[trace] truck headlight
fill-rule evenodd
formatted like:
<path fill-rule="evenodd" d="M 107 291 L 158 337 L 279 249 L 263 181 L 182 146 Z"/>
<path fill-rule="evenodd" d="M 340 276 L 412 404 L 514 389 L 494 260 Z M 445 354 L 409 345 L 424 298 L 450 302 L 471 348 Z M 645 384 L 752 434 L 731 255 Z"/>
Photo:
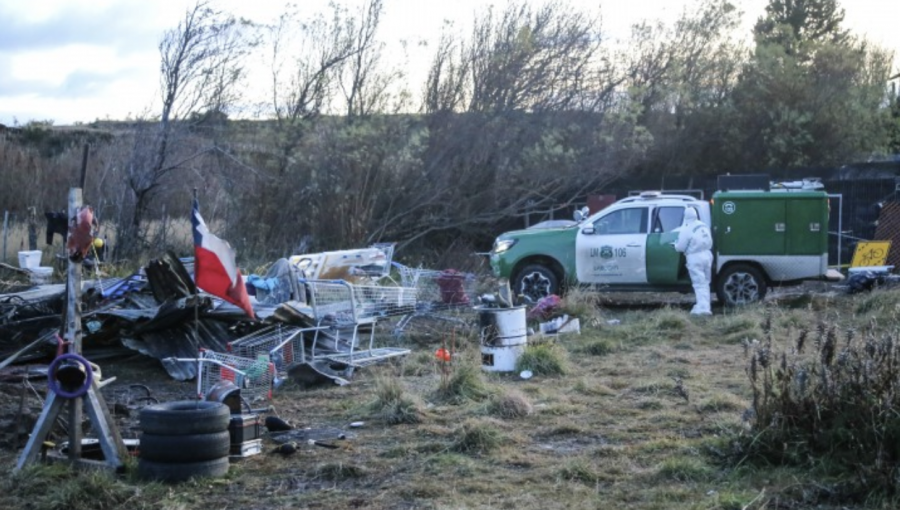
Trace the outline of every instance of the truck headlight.
<path fill-rule="evenodd" d="M 512 239 L 508 239 L 506 240 L 499 240 L 495 241 L 492 251 L 492 254 L 500 254 L 505 252 L 509 250 L 518 240 Z"/>

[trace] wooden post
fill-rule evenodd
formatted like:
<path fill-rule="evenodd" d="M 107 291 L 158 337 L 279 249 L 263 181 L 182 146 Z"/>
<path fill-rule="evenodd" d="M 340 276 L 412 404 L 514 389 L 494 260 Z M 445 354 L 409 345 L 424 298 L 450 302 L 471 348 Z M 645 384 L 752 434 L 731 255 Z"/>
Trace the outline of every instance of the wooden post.
<path fill-rule="evenodd" d="M 3 230 L 3 262 L 7 262 L 7 246 L 8 224 L 8 218 L 9 214 L 8 210 L 4 211 Z"/>
<path fill-rule="evenodd" d="M 37 459 L 42 443 L 51 431 L 58 416 L 64 407 L 68 406 L 69 460 L 74 463 L 95 464 L 81 458 L 82 428 L 82 421 L 85 405 L 94 430 L 97 434 L 105 459 L 105 465 L 116 469 L 122 466 L 122 459 L 128 454 L 122 438 L 114 424 L 104 399 L 99 391 L 96 380 L 92 380 L 86 394 L 80 397 L 66 399 L 53 392 L 49 393 L 42 413 L 38 420 L 26 446 L 20 457 L 15 470 L 19 470 L 27 464 Z M 64 338 L 68 346 L 68 353 L 80 356 L 82 351 L 81 306 L 82 276 L 82 263 L 69 257 L 67 275 L 67 303 L 64 327 Z M 68 212 L 70 224 L 77 224 L 77 216 L 82 204 L 82 188 L 72 188 L 69 193 Z M 54 377 L 55 373 L 47 376 Z"/>
<path fill-rule="evenodd" d="M 82 261 L 72 261 L 70 257 L 68 264 L 67 273 L 67 299 L 66 318 L 64 338 L 68 345 L 68 352 L 80 355 L 82 351 L 81 310 Z M 81 447 L 82 433 L 81 424 L 83 416 L 83 400 L 77 397 L 69 402 L 68 430 L 69 434 L 69 459 L 73 461 L 81 458 Z M 69 190 L 68 205 L 69 226 L 76 224 L 78 212 L 82 205 L 82 188 L 73 188 Z"/>
<path fill-rule="evenodd" d="M 89 144 L 85 143 L 83 150 L 83 156 L 81 170 L 81 174 L 79 184 L 80 189 L 84 189 L 86 184 L 86 179 L 87 165 L 89 153 Z"/>
<path fill-rule="evenodd" d="M 38 249 L 37 232 L 37 222 L 36 207 L 33 206 L 28 208 L 28 250 L 34 251 Z"/>

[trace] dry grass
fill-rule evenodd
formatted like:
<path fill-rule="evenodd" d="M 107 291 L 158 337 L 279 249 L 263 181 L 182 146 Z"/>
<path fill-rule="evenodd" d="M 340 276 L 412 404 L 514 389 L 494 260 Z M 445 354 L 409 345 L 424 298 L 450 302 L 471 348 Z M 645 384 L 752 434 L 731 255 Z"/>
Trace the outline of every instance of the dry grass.
<path fill-rule="evenodd" d="M 801 328 L 825 321 L 842 331 L 876 324 L 887 329 L 900 294 L 879 290 L 879 294 L 834 297 L 824 309 L 804 305 L 794 309 L 758 306 L 694 321 L 682 308 L 601 309 L 598 316 L 619 318 L 621 324 L 582 325 L 582 335 L 560 337 L 553 346 L 567 357 L 567 370 L 561 375 L 537 375 L 526 381 L 513 374 L 483 373 L 479 367 L 477 338 L 462 339 L 452 374 L 443 374 L 432 359 L 439 339 L 406 338 L 413 352 L 404 363 L 388 370 L 358 369 L 350 386 L 301 390 L 293 387 L 277 392 L 273 403 L 282 417 L 305 427 L 342 427 L 351 421 L 367 422 L 336 449 L 306 447 L 289 459 L 264 454 L 235 465 L 224 481 L 194 483 L 164 490 L 128 479 L 100 481 L 103 487 L 92 486 L 87 474 L 50 475 L 42 471 L 30 472 L 28 483 L 6 474 L 0 499 L 1 508 L 53 508 L 60 496 L 54 488 L 42 492 L 35 487 L 55 487 L 68 479 L 82 481 L 91 491 L 93 508 L 191 509 L 208 507 L 285 509 L 292 508 L 514 508 L 521 510 L 588 508 L 668 509 L 888 509 L 898 507 L 892 496 L 855 492 L 835 463 L 813 467 L 742 461 L 737 445 L 754 436 L 745 418 L 754 396 L 747 370 L 754 350 L 771 336 L 774 345 L 795 346 Z M 2 450 L 2 461 L 9 470 L 14 460 L 12 451 Z M 813 335 L 804 352 L 816 352 Z M 115 364 L 103 372 L 117 375 Z"/>
<path fill-rule="evenodd" d="M 492 397 L 489 403 L 488 409 L 488 413 L 499 418 L 510 420 L 524 418 L 534 413 L 534 408 L 530 400 L 523 394 L 517 390 L 513 389 L 509 389 L 501 393 Z"/>
<path fill-rule="evenodd" d="M 419 399 L 405 390 L 398 378 L 380 377 L 375 382 L 375 399 L 369 406 L 371 412 L 377 418 L 389 425 L 420 423 L 423 419 L 423 411 Z"/>

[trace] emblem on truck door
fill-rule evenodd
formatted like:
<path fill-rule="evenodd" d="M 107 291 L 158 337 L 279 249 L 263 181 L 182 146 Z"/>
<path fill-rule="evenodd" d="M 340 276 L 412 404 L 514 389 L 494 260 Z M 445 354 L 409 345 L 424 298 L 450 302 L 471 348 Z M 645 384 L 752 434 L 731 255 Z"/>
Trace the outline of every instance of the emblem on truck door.
<path fill-rule="evenodd" d="M 734 213 L 736 209 L 736 205 L 735 203 L 730 201 L 725 201 L 722 206 L 722 209 L 725 214 L 729 215 Z"/>

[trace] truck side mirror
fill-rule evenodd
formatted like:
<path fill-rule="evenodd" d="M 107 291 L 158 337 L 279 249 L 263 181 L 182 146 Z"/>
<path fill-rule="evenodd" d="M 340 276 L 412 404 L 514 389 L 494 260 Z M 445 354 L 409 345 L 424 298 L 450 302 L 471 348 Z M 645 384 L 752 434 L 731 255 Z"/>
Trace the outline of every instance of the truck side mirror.
<path fill-rule="evenodd" d="M 587 235 L 594 235 L 595 233 L 595 228 L 592 226 L 585 226 L 581 231 L 582 234 Z"/>
<path fill-rule="evenodd" d="M 575 221 L 579 223 L 589 216 L 589 207 L 585 206 L 580 209 L 575 211 L 573 216 Z"/>

